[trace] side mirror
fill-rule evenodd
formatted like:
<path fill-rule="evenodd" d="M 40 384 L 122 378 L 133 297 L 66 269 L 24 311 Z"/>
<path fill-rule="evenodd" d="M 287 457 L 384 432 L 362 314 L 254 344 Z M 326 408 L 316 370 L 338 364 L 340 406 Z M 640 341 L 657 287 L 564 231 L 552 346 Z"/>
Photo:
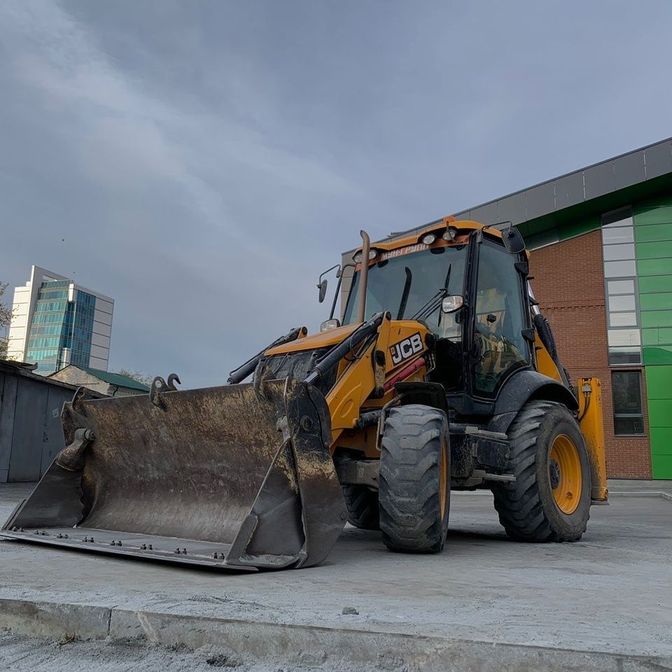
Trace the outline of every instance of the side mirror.
<path fill-rule="evenodd" d="M 523 237 L 516 227 L 511 226 L 507 229 L 502 231 L 503 242 L 507 250 L 510 254 L 519 254 L 525 250 L 525 245 Z"/>
<path fill-rule="evenodd" d="M 336 277 L 340 279 L 341 269 L 340 264 L 336 264 L 328 269 L 321 273 L 318 279 L 317 287 L 319 291 L 319 303 L 323 302 L 325 298 L 327 289 L 327 280 L 324 276 L 336 268 Z M 336 293 L 338 295 L 338 287 Z M 340 288 L 340 281 L 339 286 Z M 333 315 L 333 308 L 332 313 Z"/>
<path fill-rule="evenodd" d="M 326 278 L 321 280 L 317 286 L 319 291 L 318 301 L 321 303 L 324 301 L 326 294 L 328 282 Z"/>
<path fill-rule="evenodd" d="M 464 301 L 462 296 L 458 295 L 452 295 L 444 298 L 442 302 L 441 307 L 442 312 L 447 314 L 454 312 L 463 306 Z"/>

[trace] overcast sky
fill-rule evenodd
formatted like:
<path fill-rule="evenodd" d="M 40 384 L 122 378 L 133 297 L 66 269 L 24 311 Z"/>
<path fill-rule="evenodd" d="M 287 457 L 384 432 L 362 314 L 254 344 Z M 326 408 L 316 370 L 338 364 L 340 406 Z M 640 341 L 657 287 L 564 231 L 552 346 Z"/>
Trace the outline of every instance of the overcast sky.
<path fill-rule="evenodd" d="M 230 369 L 293 325 L 316 327 L 329 309 L 317 304 L 316 276 L 357 243 L 359 228 L 366 227 L 374 238 L 409 228 L 672 135 L 672 1 L 482 2 L 379 1 L 133 0 L 1 0 L 0 13 L 0 280 L 23 285 L 34 263 L 116 299 L 110 369 L 128 368 L 154 375 L 177 371 L 188 387 L 223 383 Z"/>

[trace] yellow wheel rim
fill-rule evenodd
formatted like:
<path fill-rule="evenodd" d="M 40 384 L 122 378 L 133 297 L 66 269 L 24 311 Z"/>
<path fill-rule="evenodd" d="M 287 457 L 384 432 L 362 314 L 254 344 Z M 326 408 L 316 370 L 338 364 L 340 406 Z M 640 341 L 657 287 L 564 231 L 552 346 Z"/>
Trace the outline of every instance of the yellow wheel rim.
<path fill-rule="evenodd" d="M 442 440 L 439 471 L 440 479 L 439 486 L 440 508 L 441 519 L 443 520 L 445 516 L 447 503 L 448 479 L 448 461 L 447 459 L 445 442 Z"/>
<path fill-rule="evenodd" d="M 579 453 L 575 444 L 567 435 L 561 434 L 554 439 L 549 456 L 549 478 L 555 503 L 562 512 L 569 515 L 577 509 L 581 496 L 583 478 Z"/>

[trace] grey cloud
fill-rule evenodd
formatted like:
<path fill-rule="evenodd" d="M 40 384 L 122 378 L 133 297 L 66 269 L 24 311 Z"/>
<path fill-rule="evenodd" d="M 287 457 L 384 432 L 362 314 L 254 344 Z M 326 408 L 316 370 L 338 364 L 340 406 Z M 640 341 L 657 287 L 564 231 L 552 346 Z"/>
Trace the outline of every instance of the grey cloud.
<path fill-rule="evenodd" d="M 23 284 L 32 262 L 65 274 L 117 299 L 111 365 L 157 373 L 178 370 L 189 385 L 219 384 L 230 368 L 290 326 L 319 323 L 326 309 L 316 304 L 316 275 L 354 244 L 363 225 L 376 237 L 418 224 L 669 135 L 671 99 L 666 68 L 671 56 L 667 31 L 672 12 L 668 2 L 590 4 L 576 2 L 466 3 L 422 2 L 194 2 L 14 0 L 0 4 L 0 142 L 0 279 Z"/>

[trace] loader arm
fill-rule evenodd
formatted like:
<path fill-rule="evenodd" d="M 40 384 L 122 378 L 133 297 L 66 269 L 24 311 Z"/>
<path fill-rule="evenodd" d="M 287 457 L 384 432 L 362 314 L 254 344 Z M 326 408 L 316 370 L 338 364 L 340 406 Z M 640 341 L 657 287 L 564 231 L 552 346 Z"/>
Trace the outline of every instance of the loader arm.
<path fill-rule="evenodd" d="M 296 374 L 296 369 L 292 366 L 291 357 L 321 353 L 305 379 L 307 384 L 320 386 L 326 379 L 330 380 L 325 395 L 331 418 L 331 453 L 339 447 L 356 448 L 371 457 L 378 457 L 374 431 L 368 431 L 374 423 L 361 420 L 372 412 L 377 412 L 395 397 L 394 387 L 397 382 L 425 380 L 428 369 L 428 328 L 422 323 L 415 320 L 392 320 L 389 313 L 378 313 L 362 324 L 355 323 L 272 348 L 265 353 L 266 364 L 271 371 Z M 281 368 L 272 368 L 275 361 L 283 363 Z M 260 372 L 262 378 L 270 374 Z"/>
<path fill-rule="evenodd" d="M 375 338 L 349 360 L 343 357 L 340 361 L 335 384 L 326 396 L 332 420 L 332 453 L 337 446 L 360 449 L 369 457 L 378 457 L 375 431 L 365 432 L 367 423 L 363 418 L 369 413 L 380 410 L 396 396 L 395 383 L 404 381 L 408 382 L 425 380 L 429 368 L 427 357 L 429 349 L 427 345 L 428 330 L 422 323 L 412 320 L 392 320 L 388 313 L 382 319 Z"/>

